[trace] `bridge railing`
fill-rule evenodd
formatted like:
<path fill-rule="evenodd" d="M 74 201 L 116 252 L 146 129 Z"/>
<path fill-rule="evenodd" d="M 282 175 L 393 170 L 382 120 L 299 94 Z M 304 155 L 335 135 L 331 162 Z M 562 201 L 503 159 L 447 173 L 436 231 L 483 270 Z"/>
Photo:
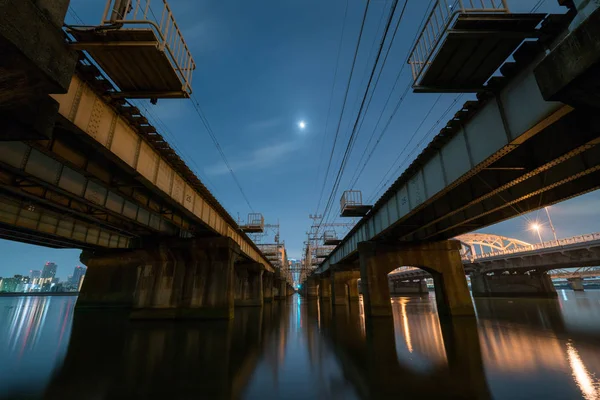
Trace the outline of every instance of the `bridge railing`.
<path fill-rule="evenodd" d="M 463 260 L 472 261 L 488 258 L 504 255 L 538 250 L 557 247 L 600 240 L 600 233 L 593 233 L 591 234 L 580 235 L 563 239 L 553 240 L 521 247 L 505 250 L 498 250 L 498 251 L 482 253 L 473 255 L 463 256 Z"/>
<path fill-rule="evenodd" d="M 488 13 L 501 12 L 505 13 L 509 11 L 505 0 L 437 0 L 425 23 L 421 32 L 409 57 L 409 63 L 411 67 L 414 81 L 417 82 L 425 68 L 429 63 L 441 40 L 456 15 L 463 13 Z"/>
<path fill-rule="evenodd" d="M 183 82 L 185 92 L 191 93 L 192 75 L 195 68 L 195 63 L 191 53 L 176 22 L 170 7 L 166 0 L 108 0 L 105 9 L 102 19 L 102 23 L 108 25 L 127 25 L 150 26 L 158 36 L 161 48 L 168 54 L 169 60 Z"/>

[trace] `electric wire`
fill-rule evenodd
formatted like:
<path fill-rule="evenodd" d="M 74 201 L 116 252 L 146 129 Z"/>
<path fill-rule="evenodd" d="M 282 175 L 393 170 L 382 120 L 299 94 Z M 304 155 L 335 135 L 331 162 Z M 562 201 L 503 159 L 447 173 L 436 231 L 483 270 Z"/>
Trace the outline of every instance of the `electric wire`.
<path fill-rule="evenodd" d="M 356 139 L 358 124 L 364 109 L 369 91 L 373 82 L 373 79 L 382 53 L 397 6 L 399 0 L 395 0 L 387 22 L 386 27 L 378 51 L 377 56 L 373 65 L 368 82 L 363 95 L 361 105 L 358 111 L 350 137 L 345 151 L 331 192 L 323 215 L 326 216 L 326 220 L 328 220 L 332 209 L 333 199 L 336 194 L 340 184 L 342 176 Z M 320 228 L 321 224 L 318 225 L 317 232 Z"/>
<path fill-rule="evenodd" d="M 409 47 L 403 64 L 397 75 L 393 86 L 387 98 L 374 128 L 373 129 L 368 142 L 357 164 L 357 167 L 351 179 L 351 183 L 350 187 L 354 188 L 360 178 L 372 156 L 382 139 L 399 109 L 403 103 L 410 89 L 412 82 L 410 79 L 403 93 L 396 104 L 393 111 L 390 115 L 385 126 L 378 137 L 362 167 L 360 165 L 366 153 L 378 127 L 393 93 L 405 68 L 408 63 L 410 55 L 410 50 L 414 47 L 425 22 L 430 9 L 433 4 L 434 0 L 431 0 L 426 9 L 423 17 L 420 22 L 412 41 Z"/>
<path fill-rule="evenodd" d="M 202 111 L 200 104 L 196 97 L 193 94 L 190 99 L 195 110 L 200 118 L 202 123 L 214 144 L 222 159 L 230 173 L 235 183 L 243 197 L 250 210 L 254 213 L 254 210 L 240 183 L 219 142 L 208 120 Z"/>
<path fill-rule="evenodd" d="M 380 188 L 371 196 L 370 196 L 368 201 L 372 201 L 378 197 L 381 191 L 387 187 L 393 177 L 397 175 L 399 171 L 416 151 L 430 135 L 438 127 L 441 122 L 465 94 L 462 94 L 455 97 L 455 98 L 432 126 L 406 156 L 402 162 L 394 169 L 397 163 L 405 152 L 414 137 L 422 125 L 416 130 L 402 152 L 384 175 L 382 179 L 376 187 Z M 440 95 L 434 104 L 429 110 L 428 115 L 429 115 L 439 100 L 441 95 Z M 388 178 L 388 176 L 393 169 L 393 173 Z"/>
<path fill-rule="evenodd" d="M 345 108 L 351 83 L 353 75 L 361 42 L 369 8 L 370 4 L 370 0 L 368 0 L 363 15 L 360 29 L 351 67 L 345 91 L 344 97 L 335 135 L 324 178 L 319 197 L 317 209 L 318 211 L 324 192 L 335 149 Z"/>
<path fill-rule="evenodd" d="M 333 77 L 329 103 L 325 126 L 322 139 L 319 158 L 319 164 L 317 170 L 317 182 L 320 176 L 321 164 L 323 157 L 323 152 L 325 145 L 331 112 L 334 94 L 337 78 L 339 68 L 339 64 L 341 52 L 346 25 L 347 18 L 348 6 L 349 1 L 346 0 L 343 22 L 338 47 L 336 59 L 336 63 Z M 320 198 L 314 213 L 316 214 L 320 204 Z M 323 178 L 326 180 L 326 176 Z"/>
<path fill-rule="evenodd" d="M 210 185 L 210 189 L 215 195 L 219 195 L 215 185 L 208 177 L 200 173 L 201 169 L 194 159 L 185 151 L 185 147 L 180 145 L 177 139 L 177 137 L 168 126 L 160 117 L 157 113 L 156 113 L 142 101 L 140 100 L 131 104 L 143 109 L 145 113 L 149 116 L 150 121 L 160 129 L 164 136 L 168 137 L 168 143 L 181 157 L 183 159 L 194 167 L 196 173 L 202 181 Z"/>
<path fill-rule="evenodd" d="M 70 7 L 69 5 L 68 10 L 71 15 L 76 21 L 78 23 L 82 25 L 84 24 L 84 22 L 77 13 L 71 5 Z"/>
<path fill-rule="evenodd" d="M 379 187 L 379 188 L 374 195 L 370 196 L 369 201 L 370 201 L 377 197 L 380 192 L 385 188 L 390 181 L 391 177 L 380 187 L 380 186 L 395 164 L 398 160 L 398 157 L 392 165 L 392 166 L 384 175 L 384 177 L 376 187 Z M 539 0 L 533 7 L 530 12 L 535 12 L 544 4 L 546 0 Z M 463 95 L 460 95 L 455 99 L 449 108 L 445 112 L 442 117 L 442 118 L 446 115 L 449 110 Z M 414 150 L 406 157 L 409 157 L 416 150 L 412 149 Z M 401 165 L 405 165 L 406 160 L 401 164 Z M 428 133 L 424 136 L 426 137 L 430 134 Z M 400 167 L 395 170 L 396 173 Z M 419 143 L 422 143 L 422 139 Z M 394 176 L 394 174 L 391 175 Z"/>

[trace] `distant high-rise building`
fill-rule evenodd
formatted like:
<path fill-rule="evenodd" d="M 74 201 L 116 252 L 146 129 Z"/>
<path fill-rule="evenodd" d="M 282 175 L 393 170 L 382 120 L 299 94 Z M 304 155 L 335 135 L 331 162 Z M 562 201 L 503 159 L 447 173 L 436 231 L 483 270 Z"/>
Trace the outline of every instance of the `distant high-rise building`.
<path fill-rule="evenodd" d="M 39 270 L 30 270 L 30 278 L 32 281 L 41 277 L 41 271 Z"/>
<path fill-rule="evenodd" d="M 57 266 L 55 263 L 51 262 L 47 262 L 44 266 L 41 274 L 41 278 L 44 279 L 51 278 L 51 279 L 55 277 L 57 270 Z"/>
<path fill-rule="evenodd" d="M 87 268 L 82 266 L 76 266 L 74 269 L 72 277 L 70 281 L 70 282 L 74 287 L 78 287 L 82 277 L 83 276 L 85 275 Z"/>
<path fill-rule="evenodd" d="M 39 284 L 42 292 L 50 291 L 54 279 L 57 271 L 57 265 L 52 262 L 47 262 L 44 266 L 42 271 L 40 280 Z"/>
<path fill-rule="evenodd" d="M 15 275 L 14 277 L 1 279 L 2 282 L 0 286 L 0 292 L 7 292 L 12 293 L 21 292 L 25 291 L 26 285 L 30 284 L 29 283 L 29 278 L 21 275 Z"/>

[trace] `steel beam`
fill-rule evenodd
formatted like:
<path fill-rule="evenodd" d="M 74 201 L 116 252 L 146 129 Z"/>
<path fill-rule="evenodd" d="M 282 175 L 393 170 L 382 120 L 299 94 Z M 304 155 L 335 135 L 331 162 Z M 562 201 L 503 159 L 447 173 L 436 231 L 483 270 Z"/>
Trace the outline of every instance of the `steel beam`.
<path fill-rule="evenodd" d="M 138 180 L 150 189 L 159 192 L 180 210 L 187 214 L 192 223 L 202 225 L 216 234 L 230 238 L 240 245 L 242 252 L 250 259 L 263 264 L 270 270 L 274 267 L 260 252 L 247 236 L 240 232 L 230 216 L 226 216 L 212 204 L 215 199 L 209 199 L 194 187 L 163 153 L 158 151 L 140 130 L 132 125 L 87 84 L 75 75 L 71 82 L 68 93 L 64 95 L 52 95 L 59 104 L 59 113 L 99 145 L 114 158 L 120 161 L 124 169 L 139 174 Z"/>
<path fill-rule="evenodd" d="M 8 238 L 32 243 L 35 239 L 24 240 L 25 235 L 31 238 L 36 238 L 36 234 L 41 238 L 38 244 L 57 247 L 60 243 L 64 243 L 59 247 L 88 248 L 104 247 L 109 248 L 130 248 L 131 238 L 122 234 L 104 229 L 93 224 L 86 223 L 36 206 L 18 201 L 14 198 L 8 198 L 0 195 L 0 223 L 1 227 L 0 237 Z"/>
<path fill-rule="evenodd" d="M 597 135 L 569 153 L 561 154 L 536 170 L 528 172 L 493 170 L 487 168 L 505 166 L 498 163 L 533 138 L 551 127 L 573 112 L 572 108 L 561 103 L 544 101 L 532 72 L 537 60 L 530 64 L 517 75 L 496 95 L 484 103 L 473 116 L 464 121 L 460 121 L 455 133 L 441 145 L 436 146 L 438 152 L 429 151 L 426 159 L 409 168 L 410 176 L 405 172 L 375 206 L 370 214 L 359 222 L 322 264 L 318 271 L 325 271 L 333 264 L 337 264 L 355 256 L 358 242 L 383 238 L 390 240 L 423 240 L 438 233 L 435 240 L 444 236 L 452 237 L 466 230 L 470 230 L 507 218 L 511 213 L 502 210 L 498 207 L 511 208 L 511 200 L 517 204 L 563 185 L 567 185 L 584 176 L 595 172 L 596 165 L 587 168 L 578 160 L 599 144 Z M 510 201 L 504 201 L 494 194 L 498 191 L 505 191 L 529 178 L 546 171 L 553 166 L 562 164 L 577 157 L 578 164 L 584 167 L 563 178 L 555 172 L 542 187 L 520 194 L 521 188 L 512 194 Z M 483 172 L 490 174 L 518 174 L 514 177 L 508 176 L 503 184 L 488 187 L 476 177 Z M 461 204 L 455 204 L 446 199 L 449 193 L 459 188 L 462 196 Z M 445 202 L 445 208 L 438 213 L 431 206 Z M 438 224 L 444 220 L 446 234 L 439 235 L 441 230 Z M 464 192 L 463 187 L 472 187 L 476 184 L 480 187 Z M 426 232 L 418 238 L 408 232 Z M 483 201 L 489 198 L 494 198 L 489 206 Z M 489 214 L 489 218 L 477 219 Z M 462 226 L 460 231 L 453 226 Z M 548 202 L 553 196 L 546 196 Z"/>

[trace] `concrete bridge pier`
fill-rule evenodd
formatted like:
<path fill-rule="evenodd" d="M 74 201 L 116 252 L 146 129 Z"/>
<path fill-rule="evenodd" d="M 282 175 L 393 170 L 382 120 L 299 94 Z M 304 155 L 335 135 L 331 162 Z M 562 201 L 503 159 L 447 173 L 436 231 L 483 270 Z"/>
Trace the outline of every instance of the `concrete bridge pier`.
<path fill-rule="evenodd" d="M 314 276 L 310 276 L 306 281 L 304 287 L 304 294 L 306 299 L 309 300 L 314 300 L 318 299 L 319 291 L 319 287 L 320 279 Z"/>
<path fill-rule="evenodd" d="M 267 271 L 263 271 L 262 279 L 263 283 L 262 282 L 263 288 L 263 303 L 269 303 L 273 301 L 273 292 L 274 274 Z"/>
<path fill-rule="evenodd" d="M 428 294 L 428 289 L 427 284 L 425 279 L 410 279 L 405 281 L 397 279 L 389 282 L 390 293 L 393 295 L 419 295 Z"/>
<path fill-rule="evenodd" d="M 360 271 L 332 271 L 330 281 L 332 305 L 347 305 L 349 301 L 357 301 L 359 297 L 358 285 L 358 281 L 360 278 Z"/>
<path fill-rule="evenodd" d="M 282 300 L 286 299 L 287 295 L 287 285 L 285 279 L 279 277 L 275 277 L 274 282 L 274 299 L 277 300 Z"/>
<path fill-rule="evenodd" d="M 520 271 L 507 270 L 505 273 L 498 271 L 492 274 L 481 272 L 472 272 L 470 276 L 472 291 L 474 297 L 531 297 L 552 298 L 557 297 L 557 293 L 549 275 L 544 271 L 531 271 L 527 274 Z"/>
<path fill-rule="evenodd" d="M 584 291 L 583 282 L 583 278 L 577 277 L 573 278 L 568 278 L 567 280 L 570 288 L 575 291 L 579 291 L 583 292 Z"/>
<path fill-rule="evenodd" d="M 229 238 L 209 238 L 185 240 L 158 246 L 161 255 L 152 263 L 138 266 L 138 284 L 135 292 L 133 309 L 131 317 L 135 319 L 164 319 L 193 318 L 208 319 L 233 318 L 234 302 L 234 264 L 240 253 L 239 245 Z"/>
<path fill-rule="evenodd" d="M 360 278 L 360 271 L 352 271 L 352 278 L 347 281 L 348 291 L 348 298 L 350 302 L 358 301 L 359 299 L 359 291 L 358 282 Z"/>
<path fill-rule="evenodd" d="M 139 250 L 134 252 L 128 251 L 113 251 L 99 252 L 83 251 L 80 257 L 81 262 L 87 266 L 87 272 L 76 303 L 76 309 L 95 308 L 121 308 L 130 309 L 133 305 L 138 276 L 138 267 L 143 260 L 148 260 L 153 257 L 147 250 Z"/>
<path fill-rule="evenodd" d="M 130 318 L 139 319 L 215 318 L 232 318 L 234 302 L 233 268 L 240 251 L 239 246 L 230 238 L 208 238 L 163 242 L 144 249 L 130 250 L 84 251 L 81 256 L 81 261 L 89 267 L 75 308 L 110 308 L 119 307 L 132 309 Z"/>
<path fill-rule="evenodd" d="M 262 277 L 264 272 L 264 266 L 259 263 L 245 263 L 241 264 L 235 264 L 236 285 L 235 288 L 235 306 L 263 306 L 263 281 Z"/>
<path fill-rule="evenodd" d="M 348 305 L 348 289 L 347 285 L 348 277 L 346 272 L 340 272 L 332 271 L 330 275 L 331 289 L 331 301 L 333 306 L 342 305 Z"/>
<path fill-rule="evenodd" d="M 319 280 L 319 293 L 318 293 L 320 302 L 321 301 L 328 301 L 329 303 L 331 296 L 331 282 L 329 277 L 320 277 Z"/>
<path fill-rule="evenodd" d="M 434 280 L 437 306 L 439 316 L 474 316 L 474 310 L 468 288 L 460 255 L 460 242 L 453 240 L 439 242 L 409 245 L 381 244 L 370 242 L 360 242 L 358 246 L 365 315 L 369 317 L 391 316 L 392 312 L 388 279 L 388 273 L 400 265 L 415 266 L 423 269 L 432 274 Z"/>

